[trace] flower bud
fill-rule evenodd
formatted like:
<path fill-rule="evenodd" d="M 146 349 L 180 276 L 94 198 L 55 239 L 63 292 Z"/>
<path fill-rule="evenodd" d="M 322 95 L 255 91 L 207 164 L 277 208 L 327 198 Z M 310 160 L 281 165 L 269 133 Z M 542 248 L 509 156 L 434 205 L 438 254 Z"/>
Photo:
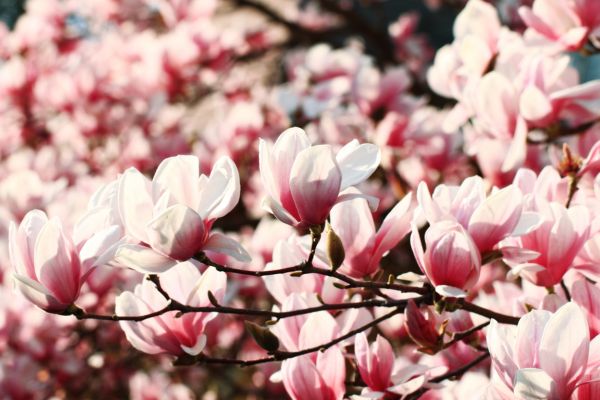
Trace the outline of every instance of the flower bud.
<path fill-rule="evenodd" d="M 345 252 L 343 244 L 339 236 L 335 232 L 328 223 L 326 231 L 326 252 L 327 258 L 331 267 L 333 271 L 337 270 L 342 264 L 345 258 Z"/>
<path fill-rule="evenodd" d="M 436 329 L 436 320 L 433 315 L 430 314 L 428 319 L 424 316 L 420 309 L 413 300 L 409 300 L 405 312 L 405 327 L 409 335 L 414 342 L 420 346 L 420 350 L 428 352 L 435 353 L 440 347 L 443 342 L 443 337 L 445 329 L 446 323 L 442 323 L 440 330 Z"/>
<path fill-rule="evenodd" d="M 267 328 L 259 325 L 255 323 L 249 321 L 245 321 L 246 328 L 252 336 L 258 345 L 270 353 L 277 351 L 279 347 L 279 339 Z"/>

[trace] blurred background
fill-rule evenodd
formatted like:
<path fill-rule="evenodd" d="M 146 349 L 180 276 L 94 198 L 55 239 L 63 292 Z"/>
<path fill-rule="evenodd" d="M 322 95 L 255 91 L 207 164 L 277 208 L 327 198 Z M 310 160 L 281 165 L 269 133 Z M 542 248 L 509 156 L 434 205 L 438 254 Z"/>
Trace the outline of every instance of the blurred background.
<path fill-rule="evenodd" d="M 0 0 L 0 117 L 0 399 L 285 399 L 281 384 L 268 381 L 277 365 L 243 369 L 222 366 L 174 368 L 170 357 L 146 355 L 132 348 L 116 323 L 88 321 L 43 313 L 13 291 L 8 243 L 9 225 L 19 222 L 29 210 L 37 208 L 61 219 L 66 229 L 73 229 L 81 216 L 94 205 L 87 203 L 94 192 L 131 166 L 151 176 L 162 159 L 178 154 L 196 154 L 206 174 L 219 156 L 231 156 L 240 170 L 242 197 L 236 211 L 218 221 L 217 228 L 234 233 L 254 257 L 248 268 L 261 269 L 270 261 L 275 241 L 290 232 L 273 224 L 261 209 L 262 190 L 257 169 L 257 138 L 273 139 L 290 126 L 303 126 L 313 142 L 339 146 L 353 139 L 374 142 L 385 148 L 383 165 L 361 190 L 381 198 L 381 206 L 375 221 L 417 183 L 457 182 L 477 172 L 477 165 L 463 151 L 459 132 L 446 132 L 440 127 L 454 101 L 433 92 L 427 82 L 427 70 L 437 50 L 452 41 L 452 24 L 467 1 L 449 0 Z M 112 314 L 116 295 L 140 282 L 141 277 L 125 270 L 108 268 L 95 271 L 82 291 L 79 305 L 92 313 Z M 208 348 L 217 356 L 253 358 L 263 354 L 245 332 L 241 320 L 220 316 L 210 327 Z M 239 306 L 269 309 L 274 301 L 260 279 L 234 279 L 229 284 Z M 532 1 L 493 0 L 505 24 L 516 30 L 522 29 L 515 8 Z M 393 265 L 415 267 L 403 242 L 383 263 L 394 274 Z M 600 69 L 577 59 L 585 81 Z M 402 321 L 394 320 L 386 328 L 396 336 Z"/>

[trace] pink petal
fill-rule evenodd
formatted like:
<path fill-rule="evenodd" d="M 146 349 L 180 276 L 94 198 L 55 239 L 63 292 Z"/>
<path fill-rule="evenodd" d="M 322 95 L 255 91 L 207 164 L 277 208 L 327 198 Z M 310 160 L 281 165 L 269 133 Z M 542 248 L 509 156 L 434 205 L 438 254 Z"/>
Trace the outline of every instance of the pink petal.
<path fill-rule="evenodd" d="M 413 202 L 414 198 L 412 193 L 408 193 L 400 202 L 396 204 L 386 217 L 383 222 L 375 237 L 375 242 L 371 264 L 378 265 L 384 254 L 396 246 L 411 230 L 411 221 L 413 217 L 414 206 Z"/>
<path fill-rule="evenodd" d="M 330 145 L 320 145 L 308 148 L 298 154 L 291 170 L 290 183 L 290 189 L 295 204 L 303 222 L 312 225 L 317 225 L 323 223 L 328 215 L 331 208 L 335 203 L 340 192 L 341 174 Z"/>
<path fill-rule="evenodd" d="M 550 318 L 542 335 L 539 348 L 539 365 L 556 383 L 557 390 L 561 397 L 569 393 L 574 387 L 579 378 L 583 375 L 587 361 L 589 344 L 589 329 L 583 313 L 578 306 L 573 303 L 568 303 L 562 307 Z"/>
<path fill-rule="evenodd" d="M 166 271 L 177 264 L 177 261 L 171 258 L 165 256 L 145 246 L 133 244 L 123 244 L 116 250 L 114 262 L 123 267 L 130 268 L 142 273 L 155 274 L 161 273 Z"/>
<path fill-rule="evenodd" d="M 500 190 L 489 197 L 475 210 L 469 222 L 468 230 L 480 251 L 483 252 L 491 250 L 494 246 L 511 233 L 517 224 L 522 210 L 522 196 L 520 190 L 516 187 L 512 185 Z"/>
<path fill-rule="evenodd" d="M 177 204 L 170 207 L 151 221 L 150 221 L 146 230 L 148 239 L 147 243 L 154 249 L 164 255 L 177 260 L 184 261 L 191 258 L 203 247 L 206 237 L 204 222 L 200 216 L 192 209 L 182 204 Z"/>
<path fill-rule="evenodd" d="M 41 230 L 36 241 L 34 254 L 34 258 L 36 273 L 39 282 L 47 288 L 53 296 L 63 303 L 68 304 L 74 302 L 79 294 L 81 273 L 79 260 L 74 253 L 74 248 L 63 235 L 62 228 L 58 219 L 51 219 Z"/>
<path fill-rule="evenodd" d="M 516 363 L 519 369 L 538 367 L 538 349 L 540 341 L 546 325 L 552 314 L 549 312 L 540 310 L 540 311 L 535 310 L 530 312 L 521 318 L 518 324 L 514 352 Z"/>
<path fill-rule="evenodd" d="M 211 251 L 222 254 L 228 255 L 241 262 L 250 262 L 252 259 L 248 253 L 239 242 L 219 232 L 213 232 L 203 247 L 204 250 Z"/>
<path fill-rule="evenodd" d="M 198 182 L 200 170 L 199 161 L 198 157 L 189 155 L 179 155 L 174 157 L 170 157 L 163 160 L 158 167 L 154 175 L 152 182 L 153 198 L 158 199 L 163 192 L 168 191 L 177 203 L 183 204 L 190 208 L 195 209 L 199 202 L 199 193 Z"/>

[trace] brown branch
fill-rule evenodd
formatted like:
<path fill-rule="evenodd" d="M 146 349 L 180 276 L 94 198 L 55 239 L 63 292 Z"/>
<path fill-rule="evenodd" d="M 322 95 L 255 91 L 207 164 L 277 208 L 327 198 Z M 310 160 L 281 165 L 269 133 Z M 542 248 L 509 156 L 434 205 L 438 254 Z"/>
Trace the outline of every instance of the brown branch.
<path fill-rule="evenodd" d="M 262 358 L 249 360 L 218 358 L 209 357 L 201 354 L 195 357 L 187 357 L 185 356 L 175 364 L 186 365 L 193 363 L 206 364 L 219 364 L 238 365 L 244 367 L 277 361 L 281 361 L 320 351 L 324 351 L 333 346 L 341 342 L 373 327 L 399 313 L 404 311 L 404 306 L 398 306 L 396 309 L 360 327 L 321 345 L 293 352 L 279 351 L 270 356 Z M 404 305 L 407 303 L 404 300 Z"/>
<path fill-rule="evenodd" d="M 459 377 L 470 369 L 478 364 L 490 356 L 489 351 L 485 351 L 484 353 L 470 362 L 461 367 L 447 373 L 439 376 L 430 380 L 430 382 L 438 383 L 448 379 Z"/>
<path fill-rule="evenodd" d="M 597 123 L 600 123 L 600 119 L 594 119 L 594 120 L 583 123 L 579 125 L 569 127 L 565 126 L 561 126 L 561 124 L 553 125 L 545 129 L 546 137 L 541 140 L 533 140 L 527 137 L 527 144 L 547 144 L 552 142 L 561 137 L 565 137 L 574 135 L 579 134 L 584 132 L 593 126 Z"/>
<path fill-rule="evenodd" d="M 373 299 L 357 302 L 328 304 L 296 310 L 286 311 L 277 311 L 253 309 L 227 307 L 218 305 L 214 306 L 199 307 L 186 305 L 180 303 L 174 300 L 170 299 L 169 303 L 161 309 L 147 314 L 136 316 L 105 315 L 86 313 L 83 309 L 77 308 L 71 309 L 69 314 L 74 316 L 80 320 L 91 319 L 107 321 L 133 321 L 138 322 L 164 314 L 164 313 L 176 311 L 182 314 L 200 312 L 208 313 L 213 312 L 217 313 L 270 318 L 277 319 L 283 319 L 306 314 L 322 311 L 336 311 L 361 308 L 378 307 L 390 308 L 392 307 L 405 306 L 406 300 L 385 300 Z"/>
<path fill-rule="evenodd" d="M 462 305 L 463 310 L 467 311 L 493 319 L 500 323 L 506 324 L 517 325 L 520 319 L 519 317 L 515 317 L 499 313 L 496 312 L 465 301 Z"/>
<path fill-rule="evenodd" d="M 228 267 L 210 260 L 204 253 L 200 253 L 193 258 L 205 264 L 213 267 L 220 271 L 235 274 L 259 277 L 271 275 L 299 272 L 306 274 L 312 273 L 332 277 L 337 279 L 347 284 L 346 289 L 353 288 L 360 288 L 376 290 L 379 289 L 385 289 L 423 294 L 427 294 L 431 291 L 424 287 L 418 287 L 393 283 L 381 282 L 375 282 L 356 280 L 338 272 L 312 266 L 307 262 L 302 263 L 295 266 L 272 270 L 255 271 Z"/>
<path fill-rule="evenodd" d="M 489 357 L 489 352 L 484 348 L 484 353 L 470 362 L 461 367 L 429 380 L 429 382 L 435 383 L 439 383 L 447 379 L 455 378 L 460 376 L 484 360 Z M 413 393 L 406 397 L 406 400 L 415 400 L 421 398 L 430 388 L 422 388 L 417 391 Z"/>
<path fill-rule="evenodd" d="M 443 349 L 446 349 L 450 347 L 456 343 L 469 337 L 478 331 L 484 328 L 490 324 L 491 320 L 489 320 L 468 330 L 460 332 L 455 333 L 452 338 L 452 340 L 448 342 L 443 345 Z"/>

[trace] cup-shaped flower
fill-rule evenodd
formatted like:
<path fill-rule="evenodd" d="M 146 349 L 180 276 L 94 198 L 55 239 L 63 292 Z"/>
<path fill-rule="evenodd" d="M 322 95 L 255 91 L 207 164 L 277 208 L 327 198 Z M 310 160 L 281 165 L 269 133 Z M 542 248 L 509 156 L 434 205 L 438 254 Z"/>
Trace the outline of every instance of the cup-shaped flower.
<path fill-rule="evenodd" d="M 438 185 L 431 196 L 425 184 L 421 183 L 418 188 L 417 197 L 421 209 L 428 222 L 432 223 L 444 220 L 454 220 L 458 222 L 468 231 L 481 253 L 492 250 L 500 241 L 510 236 L 518 236 L 533 230 L 538 227 L 539 219 L 536 213 L 525 211 L 523 205 L 523 195 L 520 189 L 515 185 L 510 185 L 487 196 L 485 192 L 485 182 L 479 177 L 469 177 L 459 186 Z"/>
<path fill-rule="evenodd" d="M 44 212 L 36 209 L 26 214 L 18 228 L 12 223 L 9 230 L 9 250 L 10 260 L 14 270 L 14 279 L 16 287 L 27 299 L 42 309 L 52 312 L 61 312 L 66 310 L 78 297 L 82 286 L 92 269 L 83 267 L 76 249 L 70 237 L 66 235 L 59 220 L 55 218 L 49 219 Z"/>
<path fill-rule="evenodd" d="M 372 215 L 366 200 L 359 198 L 338 204 L 331 209 L 331 225 L 341 239 L 345 253 L 345 260 L 339 271 L 356 278 L 362 278 L 373 273 L 378 270 L 379 263 L 384 255 L 401 241 L 411 229 L 410 223 L 413 213 L 413 194 L 409 193 L 388 213 L 380 228 L 376 231 Z"/>
<path fill-rule="evenodd" d="M 591 33 L 600 26 L 600 4 L 594 0 L 565 1 L 561 0 L 534 0 L 532 7 L 523 6 L 519 8 L 519 14 L 525 23 L 538 37 L 542 37 L 556 45 L 561 49 L 568 50 L 578 50 L 583 46 Z"/>
<path fill-rule="evenodd" d="M 312 146 L 305 132 L 299 128 L 290 128 L 282 133 L 273 145 L 261 139 L 259 151 L 260 175 L 267 193 L 263 206 L 281 221 L 293 226 L 303 228 L 323 224 L 332 207 L 338 202 L 356 197 L 356 194 L 346 194 L 344 190 L 367 179 L 380 163 L 380 152 L 377 146 L 372 144 L 360 144 L 355 140 L 347 144 L 335 156 L 331 145 L 322 145 Z"/>
<path fill-rule="evenodd" d="M 573 206 L 568 209 L 561 204 L 554 202 L 547 202 L 538 198 L 537 207 L 542 218 L 542 222 L 538 229 L 516 239 L 517 246 L 540 254 L 527 262 L 517 263 L 505 258 L 505 260 L 513 270 L 509 273 L 513 276 L 520 276 L 539 286 L 549 287 L 558 284 L 571 266 L 575 258 L 589 237 L 590 227 L 589 211 L 582 205 Z"/>
<path fill-rule="evenodd" d="M 143 352 L 151 354 L 166 353 L 177 356 L 186 354 L 197 355 L 204 349 L 207 339 L 204 331 L 207 324 L 216 317 L 218 313 L 187 313 L 177 318 L 177 311 L 172 311 L 139 322 L 121 321 L 120 325 L 130 343 L 137 349 Z M 188 262 L 180 263 L 175 267 L 160 275 L 161 286 L 170 297 L 182 304 L 198 307 L 205 307 L 211 304 L 208 295 L 209 290 L 219 302 L 223 299 L 226 287 L 226 274 L 209 268 L 202 275 L 195 264 Z M 164 296 L 159 292 L 153 282 L 145 279 L 139 284 L 132 291 L 125 291 L 116 298 L 116 314 L 120 316 L 141 316 L 163 309 L 168 303 Z"/>
<path fill-rule="evenodd" d="M 357 366 L 361 377 L 370 389 L 383 392 L 392 385 L 392 374 L 395 358 L 393 349 L 389 342 L 383 337 L 378 335 L 374 343 L 370 347 L 365 333 L 361 332 L 360 334 L 356 335 L 354 344 L 355 348 Z"/>
<path fill-rule="evenodd" d="M 428 228 L 425 234 L 425 240 L 426 250 L 423 250 L 423 246 L 416 226 L 413 226 L 411 237 L 411 247 L 420 268 L 442 296 L 457 297 L 464 295 L 464 291 L 468 290 L 477 282 L 481 264 L 481 256 L 473 240 L 463 227 L 457 222 L 447 220 L 434 223 Z"/>
<path fill-rule="evenodd" d="M 488 347 L 492 358 L 492 365 L 501 381 L 500 385 L 504 385 L 519 398 L 528 399 L 569 399 L 576 386 L 582 382 L 588 359 L 588 350 L 590 345 L 589 332 L 585 316 L 575 303 L 567 303 L 553 314 L 547 311 L 539 310 L 532 311 L 521 318 L 517 327 L 497 324 L 494 319 L 490 325 L 487 338 Z"/>
<path fill-rule="evenodd" d="M 333 346 L 323 352 L 318 352 L 286 360 L 282 363 L 281 374 L 285 388 L 289 396 L 295 400 L 313 399 L 317 400 L 341 400 L 345 393 L 345 360 L 339 346 Z M 339 336 L 339 328 L 334 318 L 326 312 L 318 312 L 309 316 L 300 329 L 298 341 L 300 349 L 310 348 L 327 343 Z"/>
<path fill-rule="evenodd" d="M 209 177 L 200 174 L 198 157 L 193 156 L 176 156 L 164 160 L 159 166 L 151 182 L 138 171 L 132 168 L 128 170 L 118 179 L 117 207 L 129 241 L 118 248 L 115 257 L 117 263 L 144 273 L 160 273 L 166 271 L 178 262 L 188 260 L 201 250 L 208 250 L 229 255 L 241 261 L 248 261 L 249 257 L 246 251 L 234 240 L 218 232 L 211 232 L 212 225 L 216 219 L 229 213 L 238 202 L 240 193 L 239 175 L 235 164 L 228 158 L 222 158 L 215 163 Z"/>

